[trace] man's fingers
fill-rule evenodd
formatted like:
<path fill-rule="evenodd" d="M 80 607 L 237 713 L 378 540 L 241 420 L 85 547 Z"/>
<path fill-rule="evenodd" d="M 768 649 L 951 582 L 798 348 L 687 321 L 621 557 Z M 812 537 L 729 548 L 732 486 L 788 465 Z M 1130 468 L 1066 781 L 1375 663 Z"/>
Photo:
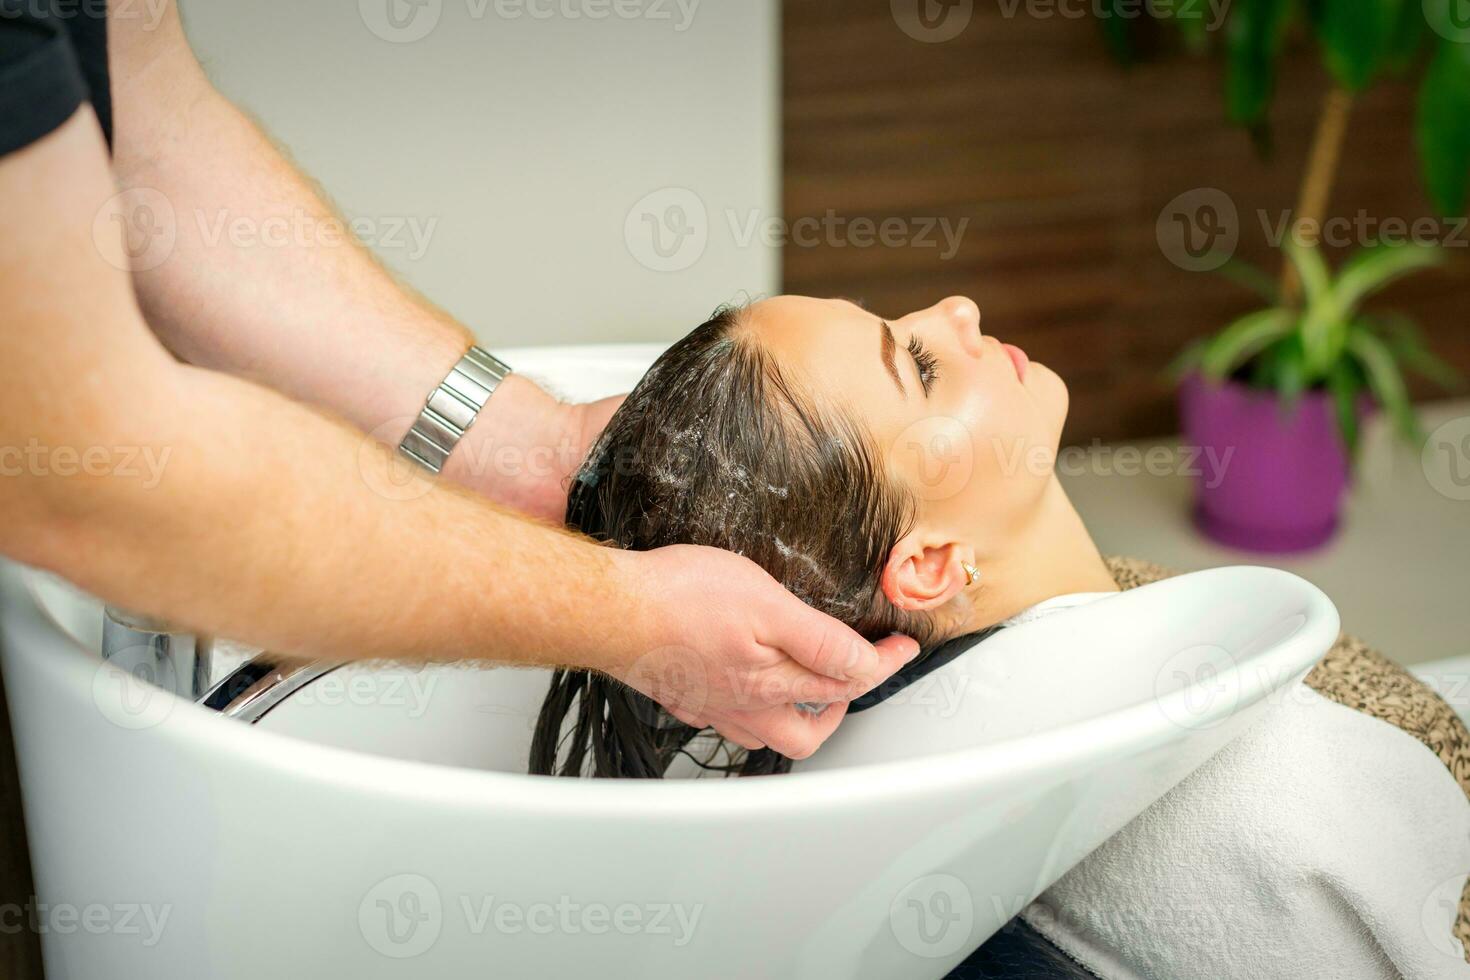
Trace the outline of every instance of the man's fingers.
<path fill-rule="evenodd" d="M 863 694 L 887 680 L 900 669 L 912 661 L 920 653 L 920 646 L 913 638 L 899 634 L 893 634 L 878 641 L 874 646 L 879 658 L 880 664 L 872 682 L 862 688 Z"/>
<path fill-rule="evenodd" d="M 838 680 L 813 672 L 800 664 L 788 660 L 766 669 L 751 689 L 751 703 L 740 706 L 746 710 L 757 710 L 767 707 L 791 708 L 798 702 L 824 703 L 849 700 L 860 695 L 870 686 L 866 683 Z"/>
<path fill-rule="evenodd" d="M 848 710 L 846 702 L 836 702 L 826 706 L 820 714 L 813 714 L 790 705 L 779 706 L 743 714 L 740 721 L 755 736 L 763 740 L 768 747 L 791 759 L 804 759 L 814 753 L 836 729 Z"/>
<path fill-rule="evenodd" d="M 860 683 L 865 691 L 885 680 L 918 653 L 918 644 L 906 637 L 888 637 L 876 646 L 839 621 L 797 601 L 788 621 L 778 621 L 766 641 L 812 672 L 833 679 Z"/>
<path fill-rule="evenodd" d="M 760 682 L 751 688 L 753 707 L 757 704 L 774 705 L 807 702 L 821 703 L 853 700 L 887 680 L 920 652 L 917 642 L 908 637 L 895 634 L 880 641 L 873 647 L 877 666 L 865 677 L 858 681 L 837 680 L 808 669 L 803 664 L 788 660 L 767 670 Z"/>
<path fill-rule="evenodd" d="M 766 747 L 766 743 L 760 738 L 741 724 L 724 717 L 712 720 L 711 725 L 721 736 L 739 745 L 748 750 L 754 751 Z"/>
<path fill-rule="evenodd" d="M 697 713 L 683 708 L 677 705 L 663 704 L 664 710 L 679 721 L 684 724 L 694 728 L 701 728 L 710 727 L 709 722 L 702 716 Z"/>
<path fill-rule="evenodd" d="M 880 659 L 874 647 L 854 631 L 840 622 L 797 601 L 799 611 L 781 635 L 771 637 L 772 643 L 792 659 L 815 673 L 839 680 L 865 682 L 879 668 Z"/>
<path fill-rule="evenodd" d="M 761 706 L 789 705 L 800 702 L 822 703 L 851 700 L 862 695 L 885 681 L 918 654 L 919 648 L 915 641 L 905 636 L 896 635 L 885 638 L 873 647 L 877 666 L 868 676 L 858 681 L 839 680 L 812 670 L 790 658 L 766 669 L 758 680 L 747 689 L 748 702 L 739 706 L 748 711 Z"/>

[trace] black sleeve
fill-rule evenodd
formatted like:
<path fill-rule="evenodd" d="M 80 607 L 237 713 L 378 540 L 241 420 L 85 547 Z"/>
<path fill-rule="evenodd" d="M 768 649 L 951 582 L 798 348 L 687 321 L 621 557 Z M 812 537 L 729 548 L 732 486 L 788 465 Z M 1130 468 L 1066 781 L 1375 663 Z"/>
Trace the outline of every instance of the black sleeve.
<path fill-rule="evenodd" d="M 44 137 L 69 119 L 83 101 L 91 100 L 110 146 L 111 136 L 111 109 L 106 57 L 106 0 L 58 3 L 53 0 L 0 0 L 0 157 Z"/>

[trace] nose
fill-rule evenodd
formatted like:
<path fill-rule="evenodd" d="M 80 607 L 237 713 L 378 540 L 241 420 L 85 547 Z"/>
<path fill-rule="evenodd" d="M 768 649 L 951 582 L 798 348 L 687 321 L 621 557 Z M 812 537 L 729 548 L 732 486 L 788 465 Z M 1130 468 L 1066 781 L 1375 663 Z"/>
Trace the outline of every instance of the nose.
<path fill-rule="evenodd" d="M 979 357 L 984 349 L 981 342 L 982 334 L 980 327 L 981 314 L 977 304 L 966 296 L 951 296 L 936 304 L 937 310 L 952 327 L 963 349 L 972 356 Z"/>

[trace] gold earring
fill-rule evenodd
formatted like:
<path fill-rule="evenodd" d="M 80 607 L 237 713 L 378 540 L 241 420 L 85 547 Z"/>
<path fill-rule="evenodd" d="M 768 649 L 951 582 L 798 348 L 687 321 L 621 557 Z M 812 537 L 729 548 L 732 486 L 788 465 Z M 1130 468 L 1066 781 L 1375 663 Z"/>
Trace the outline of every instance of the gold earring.
<path fill-rule="evenodd" d="M 961 565 L 966 575 L 967 582 L 967 586 L 972 585 L 980 579 L 980 570 L 974 565 L 968 562 L 962 561 Z"/>

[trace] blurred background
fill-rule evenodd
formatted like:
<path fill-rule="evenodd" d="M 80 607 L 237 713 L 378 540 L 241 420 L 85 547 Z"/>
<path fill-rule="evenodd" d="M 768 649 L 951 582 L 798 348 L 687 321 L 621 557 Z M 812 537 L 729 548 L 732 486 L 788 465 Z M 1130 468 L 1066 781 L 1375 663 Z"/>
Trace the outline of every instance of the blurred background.
<path fill-rule="evenodd" d="M 364 222 L 369 242 L 391 269 L 474 329 L 488 345 L 675 339 L 737 292 L 774 293 L 781 283 L 781 248 L 735 241 L 720 224 L 697 260 L 670 274 L 641 265 L 625 239 L 625 221 L 640 198 L 667 188 L 691 188 L 717 218 L 725 208 L 777 216 L 780 206 L 780 6 L 771 0 L 637 0 L 630 16 L 613 16 L 611 2 L 546 0 L 339 0 L 303 4 L 293 0 L 179 0 L 190 41 L 218 89 L 255 115 L 345 214 Z"/>
<path fill-rule="evenodd" d="M 1278 563 L 1315 579 L 1343 606 L 1347 625 L 1407 663 L 1469 654 L 1470 403 L 1456 373 L 1470 372 L 1470 233 L 1463 220 L 1470 145 L 1470 10 L 1464 0 L 1325 6 L 1326 17 L 1287 0 L 681 0 L 363 0 L 325 4 L 181 0 L 188 33 L 216 84 L 259 118 L 401 277 L 470 325 L 489 347 L 674 340 L 720 303 L 786 291 L 857 298 L 895 316 L 958 293 L 978 301 L 986 328 L 1058 370 L 1073 392 L 1062 475 L 1103 547 L 1187 568 L 1242 561 Z M 1357 264 L 1363 311 L 1286 269 L 1292 216 L 1327 222 L 1303 233 L 1331 283 Z M 1257 337 L 1229 338 L 1187 364 L 1227 394 L 1190 404 L 1169 364 L 1244 317 Z M 1438 360 L 1422 373 L 1418 349 L 1397 344 L 1409 320 Z M 1377 376 L 1374 349 L 1404 368 Z M 1371 256 L 1387 240 L 1402 257 Z"/>

